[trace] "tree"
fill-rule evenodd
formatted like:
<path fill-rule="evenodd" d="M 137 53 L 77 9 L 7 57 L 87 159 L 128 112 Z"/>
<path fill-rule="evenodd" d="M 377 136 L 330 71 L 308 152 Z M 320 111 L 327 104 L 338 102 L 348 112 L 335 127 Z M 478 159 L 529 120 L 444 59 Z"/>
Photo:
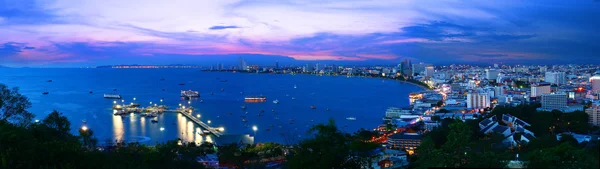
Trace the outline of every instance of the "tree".
<path fill-rule="evenodd" d="M 562 143 L 557 146 L 533 151 L 528 158 L 529 161 L 527 167 L 530 168 L 599 168 L 599 164 L 598 160 L 593 157 L 589 155 L 583 150 L 572 146 L 568 143 Z"/>
<path fill-rule="evenodd" d="M 45 125 L 50 128 L 57 130 L 60 135 L 64 135 L 69 134 L 70 128 L 70 123 L 66 117 L 62 115 L 63 114 L 55 110 L 53 110 L 53 112 L 48 115 L 42 122 Z"/>
<path fill-rule="evenodd" d="M 6 121 L 21 125 L 27 125 L 30 123 L 34 116 L 33 114 L 26 110 L 32 106 L 28 98 L 23 95 L 19 93 L 19 88 L 17 87 L 10 89 L 4 84 L 0 84 L 0 121 Z"/>

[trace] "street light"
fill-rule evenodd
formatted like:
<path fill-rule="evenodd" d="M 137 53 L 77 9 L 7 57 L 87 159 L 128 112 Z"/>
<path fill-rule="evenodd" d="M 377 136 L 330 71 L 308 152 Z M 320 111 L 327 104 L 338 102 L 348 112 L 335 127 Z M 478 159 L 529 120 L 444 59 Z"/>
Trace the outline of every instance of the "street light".
<path fill-rule="evenodd" d="M 116 104 L 116 101 L 113 101 L 113 104 Z"/>
<path fill-rule="evenodd" d="M 120 100 L 122 101 L 123 104 L 124 102 L 124 100 Z"/>
<path fill-rule="evenodd" d="M 87 126 L 83 126 L 82 125 L 81 130 L 86 131 L 88 130 Z"/>
<path fill-rule="evenodd" d="M 161 126 L 160 131 L 164 131 L 165 129 L 166 128 L 162 127 Z"/>
<path fill-rule="evenodd" d="M 191 101 L 188 101 L 188 104 L 191 104 Z"/>
<path fill-rule="evenodd" d="M 197 118 L 200 118 L 201 117 L 200 114 L 197 114 Z"/>
<path fill-rule="evenodd" d="M 150 105 L 152 105 L 152 102 L 150 102 Z"/>
<path fill-rule="evenodd" d="M 181 107 L 182 105 L 180 102 L 179 106 Z"/>
<path fill-rule="evenodd" d="M 135 101 L 136 99 L 134 96 L 133 100 Z"/>
<path fill-rule="evenodd" d="M 211 122 L 210 120 L 207 121 L 209 125 Z"/>
<path fill-rule="evenodd" d="M 258 129 L 256 125 L 255 124 L 252 128 L 252 129 L 255 133 Z"/>

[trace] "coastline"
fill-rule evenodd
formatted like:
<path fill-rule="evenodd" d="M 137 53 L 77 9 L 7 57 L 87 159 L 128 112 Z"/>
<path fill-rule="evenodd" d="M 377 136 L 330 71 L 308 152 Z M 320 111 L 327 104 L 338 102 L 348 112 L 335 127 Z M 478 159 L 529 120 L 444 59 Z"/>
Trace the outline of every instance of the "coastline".
<path fill-rule="evenodd" d="M 287 74 L 294 75 L 299 74 L 303 75 L 328 76 L 344 76 L 346 75 L 330 74 L 325 74 L 305 73 L 283 73 L 263 72 L 258 72 L 238 71 L 234 71 L 230 70 L 222 71 L 202 70 L 200 71 L 205 72 L 219 72 L 240 73 L 244 73 L 253 74 L 251 73 L 258 74 Z M 411 81 L 412 79 L 407 80 L 403 79 L 387 77 L 377 76 L 367 76 L 354 75 L 349 77 L 373 78 L 377 78 L 387 80 L 393 80 L 398 81 L 402 83 L 406 83 L 414 85 L 428 91 L 434 90 L 425 84 L 421 84 L 416 82 Z"/>

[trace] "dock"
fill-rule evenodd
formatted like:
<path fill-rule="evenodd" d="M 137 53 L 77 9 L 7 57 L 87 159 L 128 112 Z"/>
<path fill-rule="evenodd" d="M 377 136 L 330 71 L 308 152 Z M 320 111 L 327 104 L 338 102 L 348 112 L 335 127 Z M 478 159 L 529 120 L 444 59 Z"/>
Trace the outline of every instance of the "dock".
<path fill-rule="evenodd" d="M 183 115 L 190 120 L 200 126 L 205 130 L 210 132 L 212 134 L 217 137 L 219 137 L 223 135 L 220 131 L 216 130 L 192 115 L 193 109 L 192 107 L 186 108 L 185 107 L 174 109 L 169 109 L 165 106 L 150 106 L 146 108 L 142 107 L 125 107 L 128 105 L 115 105 L 112 109 L 124 110 L 122 114 L 135 113 L 147 112 L 158 113 L 163 113 L 168 112 L 179 113 Z M 120 114 L 114 114 L 117 115 L 122 115 Z"/>

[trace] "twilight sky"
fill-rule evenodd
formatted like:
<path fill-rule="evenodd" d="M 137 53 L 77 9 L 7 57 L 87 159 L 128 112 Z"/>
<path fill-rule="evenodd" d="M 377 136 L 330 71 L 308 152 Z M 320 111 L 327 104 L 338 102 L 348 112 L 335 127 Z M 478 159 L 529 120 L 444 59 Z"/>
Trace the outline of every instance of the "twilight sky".
<path fill-rule="evenodd" d="M 218 62 L 233 63 L 238 56 L 244 56 L 250 62 L 267 64 L 278 60 L 284 64 L 304 61 L 335 62 L 350 64 L 395 64 L 404 59 L 437 64 L 460 63 L 488 64 L 501 62 L 506 63 L 542 64 L 563 63 L 600 63 L 600 0 L 527 0 L 490 1 L 386 0 L 272 0 L 259 1 L 222 0 L 0 0 L 0 65 L 11 66 L 90 66 L 112 64 L 213 64 Z"/>

